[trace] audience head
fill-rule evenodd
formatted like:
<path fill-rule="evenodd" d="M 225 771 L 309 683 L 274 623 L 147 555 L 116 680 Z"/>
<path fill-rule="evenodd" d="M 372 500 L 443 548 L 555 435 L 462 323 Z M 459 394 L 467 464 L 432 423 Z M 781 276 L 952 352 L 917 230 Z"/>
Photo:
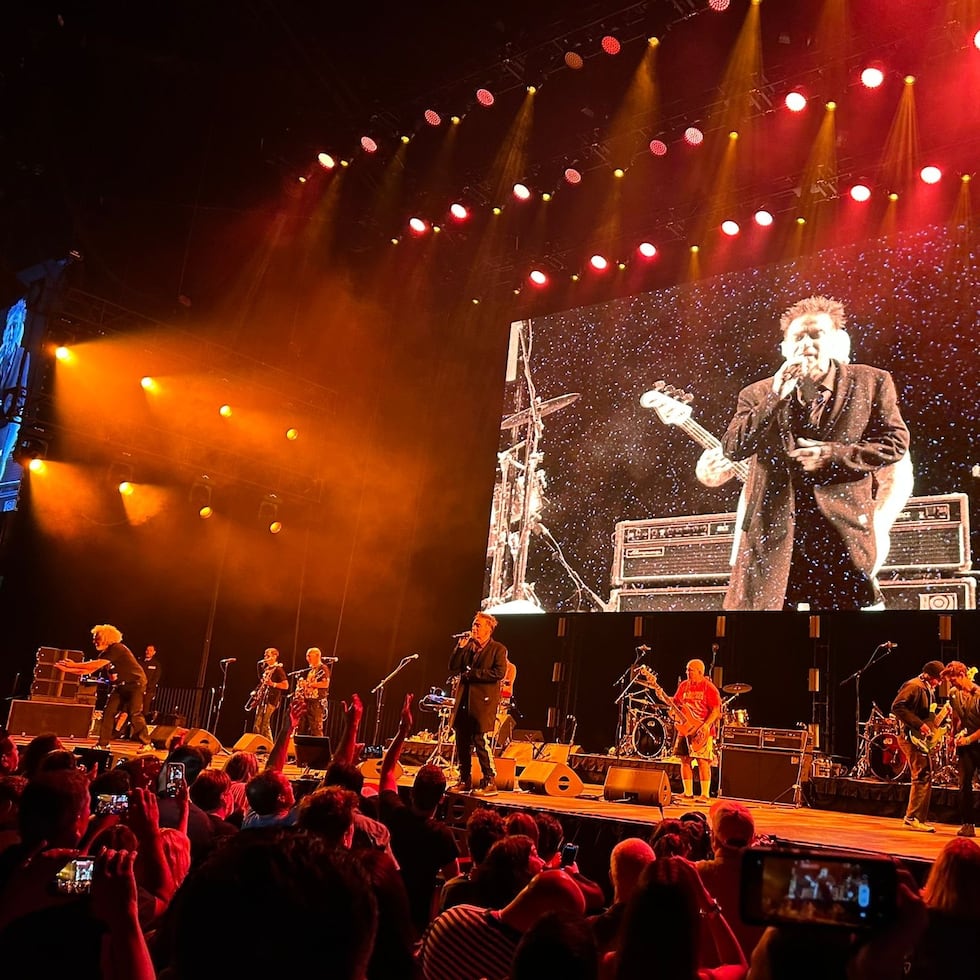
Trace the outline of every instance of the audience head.
<path fill-rule="evenodd" d="M 539 811 L 533 815 L 538 829 L 537 850 L 539 855 L 546 864 L 551 863 L 558 853 L 564 836 L 564 831 L 559 819 L 552 814 L 544 811 Z"/>
<path fill-rule="evenodd" d="M 53 733 L 46 733 L 35 736 L 24 749 L 21 758 L 20 769 L 22 775 L 29 779 L 33 779 L 39 772 L 42 761 L 50 752 L 64 748 L 57 735 Z"/>
<path fill-rule="evenodd" d="M 233 782 L 247 782 L 259 772 L 259 762 L 255 753 L 247 752 L 235 752 L 228 761 L 223 771 L 227 774 Z"/>
<path fill-rule="evenodd" d="M 472 880 L 480 900 L 479 904 L 486 908 L 498 909 L 510 902 L 532 879 L 544 866 L 537 854 L 532 839 L 522 835 L 505 836 L 492 845 L 485 859 L 473 872 Z"/>
<path fill-rule="evenodd" d="M 675 819 L 669 818 L 661 821 L 652 832 L 650 842 L 654 852 L 658 858 L 673 857 L 688 857 L 691 853 L 693 838 L 695 831 L 690 823 Z"/>
<path fill-rule="evenodd" d="M 214 813 L 221 817 L 227 816 L 233 809 L 233 802 L 231 796 L 231 781 L 227 774 L 220 770 L 208 768 L 202 771 L 194 782 L 189 788 L 189 795 L 192 802 L 206 813 Z"/>
<path fill-rule="evenodd" d="M 506 907 L 503 914 L 523 932 L 547 912 L 558 912 L 582 916 L 585 911 L 585 900 L 581 890 L 572 878 L 563 869 L 550 869 L 539 872 L 529 883 Z"/>
<path fill-rule="evenodd" d="M 252 778 L 246 786 L 246 796 L 250 807 L 258 816 L 269 816 L 288 810 L 294 803 L 293 789 L 288 779 L 278 771 L 265 770 Z"/>
<path fill-rule="evenodd" d="M 135 834 L 130 827 L 122 823 L 114 823 L 98 832 L 92 839 L 88 847 L 88 854 L 97 855 L 103 847 L 114 850 L 121 850 L 138 851 L 139 842 Z"/>
<path fill-rule="evenodd" d="M 194 746 L 179 745 L 170 751 L 165 762 L 183 763 L 184 768 L 186 784 L 191 787 L 199 775 L 208 766 L 208 757 L 202 749 Z"/>
<path fill-rule="evenodd" d="M 40 774 L 28 783 L 21 796 L 19 811 L 19 827 L 22 843 L 30 848 L 44 842 L 48 848 L 76 847 L 84 834 L 89 820 L 89 785 L 87 776 L 75 768 Z"/>
<path fill-rule="evenodd" d="M 646 867 L 657 859 L 650 844 L 639 838 L 626 838 L 615 845 L 610 856 L 610 877 L 614 891 L 614 901 L 619 902 L 627 902 L 632 896 Z"/>
<path fill-rule="evenodd" d="M 320 787 L 300 800 L 297 810 L 297 823 L 300 828 L 323 838 L 330 846 L 350 848 L 354 831 L 354 818 L 358 808 L 359 799 L 356 793 L 339 786 Z"/>
<path fill-rule="evenodd" d="M 330 764 L 325 774 L 323 781 L 323 786 L 339 786 L 360 795 L 364 785 L 364 775 L 354 764 L 337 761 Z"/>
<path fill-rule="evenodd" d="M 505 817 L 505 828 L 507 836 L 520 835 L 529 837 L 537 847 L 539 836 L 538 825 L 533 815 L 525 811 L 517 811 Z"/>
<path fill-rule="evenodd" d="M 77 769 L 79 760 L 70 750 L 62 748 L 51 751 L 41 759 L 38 768 L 39 773 L 71 769 Z"/>
<path fill-rule="evenodd" d="M 709 810 L 709 821 L 712 845 L 715 852 L 721 855 L 738 853 L 751 844 L 755 836 L 755 824 L 751 813 L 743 804 L 733 801 L 719 800 Z"/>
<path fill-rule="evenodd" d="M 478 865 L 482 863 L 493 845 L 505 836 L 504 822 L 502 817 L 498 811 L 487 807 L 479 807 L 470 814 L 466 824 L 467 836 L 467 847 L 473 866 Z"/>
<path fill-rule="evenodd" d="M 172 904 L 173 945 L 170 965 L 181 980 L 211 980 L 219 976 L 324 976 L 326 956 L 329 960 L 329 974 L 339 980 L 362 980 L 373 946 L 378 912 L 367 877 L 357 860 L 346 852 L 333 849 L 315 835 L 278 829 L 232 836 L 187 877 Z M 244 923 L 254 923 L 261 930 L 273 923 L 287 923 L 292 934 L 302 939 L 292 942 L 245 941 L 230 943 L 202 942 L 201 924 L 206 922 L 216 935 L 240 935 Z"/>
<path fill-rule="evenodd" d="M 447 783 L 444 773 L 438 766 L 427 764 L 420 768 L 414 780 L 412 791 L 412 797 L 414 804 L 418 810 L 424 813 L 433 813 L 445 794 Z"/>
<path fill-rule="evenodd" d="M 131 781 L 129 772 L 121 767 L 116 769 L 109 769 L 97 775 L 89 784 L 89 791 L 91 803 L 91 812 L 95 812 L 99 795 L 128 795 L 131 791 Z"/>
<path fill-rule="evenodd" d="M 0 830 L 16 830 L 18 823 L 18 815 L 20 800 L 23 790 L 28 782 L 24 777 L 9 775 L 0 777 Z"/>
<path fill-rule="evenodd" d="M 599 967 L 599 955 L 593 931 L 586 920 L 580 915 L 564 912 L 547 912 L 524 933 L 516 949 L 509 976 L 511 980 L 537 980 L 549 976 L 560 977 L 564 980 L 597 980 Z"/>
<path fill-rule="evenodd" d="M 175 828 L 161 828 L 161 843 L 163 847 L 164 854 L 174 879 L 175 884 L 179 886 L 187 876 L 191 862 L 191 843 L 188 836 Z"/>
<path fill-rule="evenodd" d="M 19 752 L 16 745 L 9 735 L 5 734 L 0 734 L 0 776 L 13 775 L 18 769 L 20 762 Z"/>
<path fill-rule="evenodd" d="M 956 837 L 948 842 L 934 861 L 923 889 L 923 898 L 929 907 L 959 918 L 980 922 L 980 846 L 973 839 Z"/>

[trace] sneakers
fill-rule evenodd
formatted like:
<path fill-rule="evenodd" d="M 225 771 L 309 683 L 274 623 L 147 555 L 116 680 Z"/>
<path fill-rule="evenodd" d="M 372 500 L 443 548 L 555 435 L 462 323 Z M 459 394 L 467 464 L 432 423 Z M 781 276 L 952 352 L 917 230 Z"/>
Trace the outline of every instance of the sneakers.
<path fill-rule="evenodd" d="M 450 787 L 449 791 L 457 793 L 468 793 L 472 791 L 472 783 L 468 780 L 461 780 Z"/>
<path fill-rule="evenodd" d="M 975 829 L 975 825 L 967 823 L 962 826 L 957 833 L 957 836 L 962 837 L 973 838 L 976 836 Z"/>
<path fill-rule="evenodd" d="M 101 751 L 109 751 L 110 748 L 108 744 L 103 744 L 99 743 L 94 746 L 94 749 Z"/>
<path fill-rule="evenodd" d="M 675 794 L 672 798 L 673 803 L 679 806 L 687 806 L 692 805 L 695 801 L 693 795 L 688 795 L 683 793 L 681 794 Z"/>
<path fill-rule="evenodd" d="M 709 805 L 711 801 L 710 797 L 706 795 L 700 795 L 694 798 L 694 803 L 701 805 Z"/>
<path fill-rule="evenodd" d="M 483 780 L 480 784 L 474 791 L 474 795 L 485 797 L 497 795 L 498 791 L 495 784 L 492 780 Z"/>
<path fill-rule="evenodd" d="M 935 827 L 921 821 L 916 818 L 905 818 L 903 822 L 904 826 L 909 829 L 914 831 L 928 833 L 935 833 Z"/>
<path fill-rule="evenodd" d="M 151 742 L 141 742 L 137 749 L 137 754 L 142 754 L 153 750 L 153 746 Z"/>

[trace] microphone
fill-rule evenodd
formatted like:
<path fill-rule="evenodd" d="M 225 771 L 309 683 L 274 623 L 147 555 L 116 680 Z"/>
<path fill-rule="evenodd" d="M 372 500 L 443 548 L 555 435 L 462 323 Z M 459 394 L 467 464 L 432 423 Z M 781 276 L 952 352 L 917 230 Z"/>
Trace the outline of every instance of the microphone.
<path fill-rule="evenodd" d="M 640 645 L 635 648 L 638 651 L 644 652 L 648 652 L 652 649 L 650 647 L 644 644 L 645 645 Z"/>
<path fill-rule="evenodd" d="M 326 657 L 322 658 L 322 662 L 327 664 L 331 664 L 335 663 L 339 661 L 339 657 Z"/>
<path fill-rule="evenodd" d="M 419 658 L 420 654 L 416 653 L 403 658 L 407 661 L 420 659 Z"/>
<path fill-rule="evenodd" d="M 469 630 L 467 631 L 451 635 L 451 638 L 455 639 L 459 639 L 465 637 L 471 636 L 473 631 Z"/>
<path fill-rule="evenodd" d="M 236 658 L 227 658 L 220 661 L 220 664 L 224 665 L 225 664 L 230 664 L 236 662 Z"/>
<path fill-rule="evenodd" d="M 899 647 L 897 643 L 891 641 L 887 641 L 882 644 L 882 646 L 888 649 L 892 649 Z"/>

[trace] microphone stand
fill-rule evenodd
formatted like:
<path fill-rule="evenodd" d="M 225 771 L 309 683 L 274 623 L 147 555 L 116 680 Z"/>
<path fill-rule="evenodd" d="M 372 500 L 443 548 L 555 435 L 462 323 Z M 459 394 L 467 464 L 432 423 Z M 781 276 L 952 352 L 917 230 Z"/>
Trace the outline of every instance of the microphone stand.
<path fill-rule="evenodd" d="M 865 775 L 868 761 L 866 757 L 867 746 L 861 746 L 861 711 L 860 682 L 862 674 L 890 653 L 892 648 L 883 643 L 875 647 L 867 663 L 841 682 L 838 686 L 844 686 L 852 680 L 855 682 L 855 695 L 856 699 L 855 716 L 855 766 L 851 773 L 854 778 L 859 778 Z M 885 653 L 879 657 L 879 651 L 884 649 Z"/>
<path fill-rule="evenodd" d="M 376 704 L 375 708 L 376 714 L 373 741 L 373 745 L 379 745 L 379 737 L 385 686 L 391 680 L 409 663 L 416 658 L 412 655 L 403 658 L 397 666 L 369 692 L 376 695 Z"/>
<path fill-rule="evenodd" d="M 220 664 L 222 672 L 222 679 L 215 711 L 213 723 L 209 723 L 208 730 L 212 732 L 217 736 L 217 730 L 225 695 L 228 676 L 228 670 L 232 663 L 230 662 Z M 222 747 L 222 753 L 228 751 Z"/>

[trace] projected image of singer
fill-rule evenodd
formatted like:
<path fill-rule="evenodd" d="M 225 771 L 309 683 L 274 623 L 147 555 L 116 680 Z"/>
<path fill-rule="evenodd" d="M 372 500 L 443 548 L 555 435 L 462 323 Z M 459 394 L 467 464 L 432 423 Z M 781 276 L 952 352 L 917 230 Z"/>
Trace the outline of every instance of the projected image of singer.
<path fill-rule="evenodd" d="M 470 792 L 473 788 L 471 750 L 475 749 L 483 778 L 475 791 L 482 796 L 496 794 L 494 766 L 489 744 L 494 729 L 500 694 L 500 683 L 505 675 L 508 657 L 505 646 L 491 638 L 498 621 L 491 615 L 478 611 L 468 633 L 460 635 L 449 661 L 449 672 L 459 678 L 455 686 L 456 711 L 453 725 L 458 755 L 459 781 L 453 788 L 456 792 Z"/>
<path fill-rule="evenodd" d="M 906 456 L 910 436 L 898 406 L 895 385 L 888 371 L 837 359 L 845 323 L 844 307 L 838 301 L 818 296 L 800 300 L 781 316 L 783 362 L 773 377 L 752 383 L 740 392 L 735 414 L 721 441 L 724 457 L 733 461 L 750 460 L 739 544 L 724 605 L 728 610 L 853 609 L 880 607 L 882 602 L 875 578 L 879 551 L 874 529 L 876 472 Z"/>

